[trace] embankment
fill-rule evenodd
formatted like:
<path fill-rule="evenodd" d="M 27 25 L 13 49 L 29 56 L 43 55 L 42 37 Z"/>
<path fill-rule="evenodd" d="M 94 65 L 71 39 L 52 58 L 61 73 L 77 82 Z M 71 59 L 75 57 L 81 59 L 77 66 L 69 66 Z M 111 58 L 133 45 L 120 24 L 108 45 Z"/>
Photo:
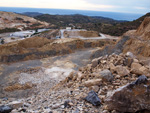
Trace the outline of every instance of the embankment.
<path fill-rule="evenodd" d="M 71 53 L 75 51 L 76 50 L 80 50 L 80 49 L 96 47 L 103 47 L 108 44 L 114 44 L 115 42 L 115 40 L 86 40 L 86 41 L 78 39 L 67 39 L 51 40 L 44 38 L 38 37 L 35 37 L 31 38 L 16 42 L 2 45 L 0 47 L 0 62 L 7 63 L 20 61 L 36 59 L 43 58 L 51 56 L 62 55 Z"/>

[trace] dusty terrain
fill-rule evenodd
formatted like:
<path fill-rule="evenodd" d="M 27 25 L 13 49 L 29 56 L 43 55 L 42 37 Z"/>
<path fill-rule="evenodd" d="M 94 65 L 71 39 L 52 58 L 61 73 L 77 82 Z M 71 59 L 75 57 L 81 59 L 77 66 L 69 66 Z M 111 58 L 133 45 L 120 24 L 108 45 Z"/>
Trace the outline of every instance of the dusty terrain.
<path fill-rule="evenodd" d="M 11 28 L 16 28 L 21 30 L 27 28 L 33 28 L 31 29 L 36 28 L 40 28 L 45 27 L 50 25 L 48 23 L 39 21 L 33 18 L 18 14 L 17 14 L 10 12 L 4 12 L 0 11 L 0 29 Z"/>
<path fill-rule="evenodd" d="M 99 37 L 99 33 L 95 31 L 65 31 L 64 33 L 64 37 L 69 38 L 83 37 L 87 38 L 90 37 Z"/>
<path fill-rule="evenodd" d="M 3 91 L 4 98 L 1 98 L 0 105 L 1 108 L 5 108 L 13 113 L 19 112 L 36 113 L 87 113 L 85 112 L 94 113 L 150 113 L 150 73 L 149 44 L 149 18 L 146 18 L 137 30 L 126 32 L 117 42 L 112 40 L 92 40 L 68 39 L 50 40 L 38 37 L 32 38 L 22 41 L 1 46 L 1 50 L 5 56 L 1 56 L 1 61 L 5 62 L 14 61 L 16 55 L 20 55 L 16 61 L 26 59 L 38 58 L 38 55 L 43 58 L 43 54 L 47 58 L 40 60 L 34 60 L 33 62 L 27 61 L 15 64 L 13 67 L 12 63 L 8 65 L 2 64 L 0 70 L 3 83 L 2 85 L 1 91 Z M 80 50 L 84 48 L 88 48 L 91 47 L 101 47 L 95 49 L 80 51 L 68 55 L 65 53 L 70 53 L 74 50 Z M 52 55 L 49 53 L 56 53 L 56 55 L 66 55 L 64 56 L 59 56 L 48 58 L 47 55 Z M 16 70 L 9 73 L 9 77 L 3 74 L 10 71 L 6 70 Z M 18 98 L 9 98 L 15 96 L 16 91 L 19 95 Z M 6 80 L 8 84 L 3 84 Z M 24 98 L 19 98 L 19 96 L 24 96 Z M 29 66 L 27 69 L 23 69 L 25 67 Z M 4 52 L 2 48 L 6 48 Z M 32 51 L 32 55 L 28 53 Z M 52 50 L 51 51 L 47 53 L 48 50 Z M 23 95 L 20 93 L 24 91 Z M 18 53 L 14 53 L 18 50 Z M 146 47 L 146 50 L 143 48 Z"/>
<path fill-rule="evenodd" d="M 5 64 L 1 64 L 1 78 L 0 82 L 1 88 L 0 87 L 1 92 L 0 97 L 6 97 L 4 96 L 15 97 L 20 97 L 29 96 L 28 93 L 32 94 L 37 92 L 41 89 L 37 88 L 35 91 L 35 85 L 39 87 L 39 86 L 43 86 L 40 84 L 50 85 L 50 87 L 54 86 L 57 83 L 61 80 L 62 80 L 67 76 L 74 70 L 78 70 L 79 67 L 84 66 L 91 61 L 90 56 L 91 55 L 93 51 L 97 50 L 97 48 L 94 49 L 88 49 L 80 51 L 77 51 L 74 53 L 67 55 L 52 57 L 45 58 L 40 60 L 32 60 L 15 63 L 9 64 L 10 65 Z M 47 83 L 47 81 L 52 81 L 49 83 Z M 30 89 L 33 88 L 31 91 L 27 89 Z M 28 87 L 26 86 L 28 83 Z M 8 93 L 12 92 L 11 93 L 11 94 Z M 39 76 L 42 75 L 41 77 Z M 50 75 L 52 76 L 47 76 Z M 56 76 L 57 74 L 57 78 Z"/>
<path fill-rule="evenodd" d="M 115 42 L 115 40 L 83 40 L 75 38 L 76 39 L 70 38 L 72 39 L 66 38 L 68 39 L 63 38 L 65 39 L 51 40 L 46 38 L 38 37 L 32 37 L 34 38 L 30 38 L 23 40 L 10 43 L 1 45 L 0 48 L 0 61 L 3 62 L 13 62 L 18 61 L 35 59 L 48 57 L 49 56 L 53 56 L 66 54 L 74 52 L 76 50 L 87 48 L 96 47 L 102 47 L 108 44 L 114 44 Z"/>

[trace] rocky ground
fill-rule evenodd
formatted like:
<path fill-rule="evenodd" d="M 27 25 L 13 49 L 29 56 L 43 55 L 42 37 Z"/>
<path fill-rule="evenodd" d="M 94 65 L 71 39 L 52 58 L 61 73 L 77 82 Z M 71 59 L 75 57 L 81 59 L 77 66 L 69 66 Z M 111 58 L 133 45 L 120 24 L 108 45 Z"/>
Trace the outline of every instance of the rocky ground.
<path fill-rule="evenodd" d="M 129 112 L 133 113 L 139 111 L 139 113 L 144 109 L 143 113 L 149 113 L 150 107 L 150 98 L 149 94 L 150 82 L 149 83 L 150 77 L 150 67 L 143 62 L 146 62 L 137 58 L 132 53 L 128 52 L 126 55 L 122 54 L 118 55 L 114 54 L 108 56 L 100 57 L 96 59 L 92 60 L 91 64 L 79 69 L 79 71 L 73 72 L 64 80 L 61 80 L 58 84 L 51 88 L 40 85 L 37 87 L 41 89 L 37 95 L 32 95 L 27 98 L 18 99 L 8 98 L 1 98 L 1 105 L 7 105 L 13 109 L 12 113 L 20 112 L 35 113 L 51 113 L 49 112 L 56 113 L 61 113 L 65 112 L 76 113 L 87 112 L 92 113 L 116 113 Z M 1 108 L 5 106 L 1 106 Z"/>
<path fill-rule="evenodd" d="M 75 68 L 75 65 L 70 62 L 65 62 L 65 59 L 61 59 L 61 62 L 55 61 L 54 65 L 62 66 L 64 68 L 52 67 L 48 68 L 52 62 L 50 59 L 44 60 L 45 66 L 44 68 L 39 67 L 37 68 L 32 68 L 28 70 L 23 70 L 13 74 L 20 76 L 18 77 L 19 84 L 11 85 L 3 89 L 10 92 L 14 90 L 29 90 L 28 97 L 16 98 L 12 98 L 5 96 L 0 99 L 0 113 L 8 113 L 10 112 L 15 113 L 19 112 L 34 113 L 150 113 L 150 69 L 149 48 L 149 44 L 144 42 L 149 42 L 149 26 L 150 18 L 146 18 L 144 22 L 141 25 L 138 30 L 129 32 L 122 37 L 115 45 L 110 46 L 106 46 L 98 51 L 94 52 L 91 58 L 95 58 L 88 64 L 78 69 L 71 70 L 67 70 L 67 66 Z M 78 63 L 82 62 L 82 57 L 80 57 L 81 52 L 77 58 L 71 60 L 74 61 L 79 61 Z M 61 44 L 70 39 L 64 40 L 57 40 L 57 43 L 52 44 Z M 36 93 L 30 92 L 33 87 L 36 87 Z M 143 43 L 147 46 L 146 50 L 142 49 L 144 48 Z M 75 45 L 81 45 L 81 43 L 75 43 Z M 0 68 L 1 73 L 5 69 Z M 128 46 L 134 47 L 129 49 Z M 34 45 L 28 45 L 32 47 Z M 130 49 L 133 52 L 129 52 Z M 135 45 L 134 41 L 137 42 Z M 74 53 L 74 58 L 76 57 Z M 59 71 L 59 73 L 55 73 Z"/>
<path fill-rule="evenodd" d="M 90 62 L 90 56 L 93 51 L 97 50 L 97 48 L 93 49 L 91 49 L 79 51 L 77 51 L 74 53 L 67 55 L 58 56 L 45 58 L 40 60 L 33 60 L 25 61 L 9 64 L 1 64 L 0 66 L 1 68 L 0 73 L 1 71 L 0 82 L 0 90 L 1 92 L 0 97 L 16 97 L 20 98 L 26 96 L 28 96 L 29 91 L 30 93 L 34 93 L 34 90 L 35 88 L 31 86 L 38 86 L 48 81 L 50 85 L 48 86 L 53 86 L 53 84 L 56 85 L 59 81 L 64 79 L 67 76 L 74 70 L 77 70 L 80 66 L 84 66 L 88 63 Z M 32 87 L 32 90 L 25 90 L 27 89 L 31 89 Z M 53 82 L 57 80 L 57 82 Z"/>
<path fill-rule="evenodd" d="M 69 31 L 65 31 L 64 33 L 64 37 L 69 38 L 83 37 L 87 38 L 90 37 L 99 37 L 99 33 L 95 31 L 91 31 L 81 30 L 71 30 Z"/>

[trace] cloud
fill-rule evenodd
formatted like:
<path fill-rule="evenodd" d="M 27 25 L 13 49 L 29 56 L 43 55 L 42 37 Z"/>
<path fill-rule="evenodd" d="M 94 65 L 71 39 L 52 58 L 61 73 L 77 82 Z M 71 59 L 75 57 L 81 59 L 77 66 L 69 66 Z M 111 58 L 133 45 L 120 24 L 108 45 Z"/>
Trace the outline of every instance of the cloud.
<path fill-rule="evenodd" d="M 0 6 L 15 7 L 25 7 L 42 8 L 51 8 L 66 9 L 70 9 L 87 10 L 104 11 L 120 12 L 141 13 L 146 13 L 150 11 L 150 0 L 0 0 Z"/>
<path fill-rule="evenodd" d="M 135 9 L 139 9 L 144 10 L 148 8 L 143 7 L 134 7 Z"/>
<path fill-rule="evenodd" d="M 26 7 L 41 8 L 52 8 L 67 9 L 73 9 L 88 10 L 97 10 L 97 11 L 101 10 L 105 10 L 105 11 L 109 10 L 109 11 L 115 6 L 111 5 L 107 5 L 106 3 L 106 5 L 100 4 L 92 4 L 84 0 L 60 0 L 62 1 L 58 0 L 3 0 L 5 1 L 0 1 L 0 5 L 2 6 L 13 7 Z"/>
<path fill-rule="evenodd" d="M 142 14 L 149 12 L 150 10 L 150 0 L 83 0 L 89 3 L 90 4 L 92 4 L 96 6 L 100 5 L 104 5 L 113 6 L 112 8 L 111 6 L 111 11 L 115 12 L 119 12 L 134 13 L 142 13 L 140 14 L 144 13 Z"/>

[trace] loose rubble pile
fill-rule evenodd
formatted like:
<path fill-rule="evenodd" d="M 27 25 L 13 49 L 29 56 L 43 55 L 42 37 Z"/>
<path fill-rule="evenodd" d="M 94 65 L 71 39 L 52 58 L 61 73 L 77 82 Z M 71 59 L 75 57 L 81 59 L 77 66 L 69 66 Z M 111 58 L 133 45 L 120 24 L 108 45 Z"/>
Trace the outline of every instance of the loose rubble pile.
<path fill-rule="evenodd" d="M 122 54 L 118 55 L 114 54 L 107 56 L 100 57 L 96 59 L 92 60 L 91 64 L 89 64 L 85 67 L 80 68 L 78 72 L 72 72 L 66 79 L 62 81 L 54 87 L 50 89 L 45 92 L 41 92 L 37 95 L 33 95 L 27 98 L 17 100 L 12 98 L 10 99 L 5 98 L 0 100 L 0 113 L 5 113 L 6 108 L 13 113 L 21 112 L 32 113 L 122 113 L 126 112 L 133 113 L 135 112 L 140 113 L 150 113 L 150 66 L 146 64 L 146 60 L 140 60 L 129 51 L 126 55 Z"/>

